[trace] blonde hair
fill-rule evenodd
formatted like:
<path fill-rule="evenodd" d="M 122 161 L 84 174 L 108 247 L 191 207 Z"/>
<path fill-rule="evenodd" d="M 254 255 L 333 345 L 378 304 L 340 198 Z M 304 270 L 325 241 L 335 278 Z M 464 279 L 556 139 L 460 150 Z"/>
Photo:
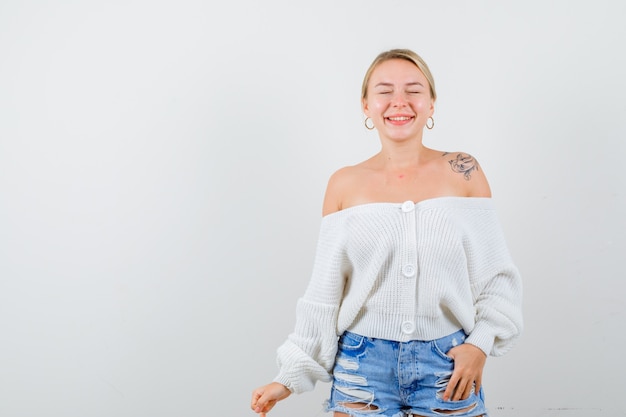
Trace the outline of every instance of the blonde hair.
<path fill-rule="evenodd" d="M 402 59 L 413 63 L 425 76 L 429 84 L 431 97 L 433 98 L 433 102 L 437 97 L 435 87 L 434 79 L 425 61 L 417 54 L 411 50 L 407 49 L 390 49 L 392 50 L 385 51 L 379 54 L 374 60 L 366 72 L 362 85 L 362 94 L 361 98 L 366 99 L 368 91 L 368 85 L 371 75 L 378 65 L 386 61 L 394 59 Z"/>

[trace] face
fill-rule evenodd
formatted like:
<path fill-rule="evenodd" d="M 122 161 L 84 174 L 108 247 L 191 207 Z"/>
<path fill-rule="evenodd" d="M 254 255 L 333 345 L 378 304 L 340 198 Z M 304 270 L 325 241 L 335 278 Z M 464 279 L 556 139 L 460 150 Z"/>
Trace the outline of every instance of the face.
<path fill-rule="evenodd" d="M 374 69 L 368 82 L 367 97 L 363 99 L 363 110 L 366 115 L 371 118 L 380 135 L 395 140 L 407 139 L 421 134 L 427 120 L 434 113 L 434 102 L 431 96 L 428 81 L 419 68 L 409 61 L 402 59 L 393 59 L 382 62 Z"/>

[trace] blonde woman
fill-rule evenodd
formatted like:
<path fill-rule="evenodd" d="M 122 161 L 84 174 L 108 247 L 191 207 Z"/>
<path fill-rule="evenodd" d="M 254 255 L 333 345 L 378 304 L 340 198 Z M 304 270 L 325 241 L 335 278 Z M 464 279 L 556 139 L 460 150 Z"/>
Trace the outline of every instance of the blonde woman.
<path fill-rule="evenodd" d="M 422 140 L 424 128 L 433 129 L 436 94 L 434 80 L 426 63 L 412 50 L 396 49 L 379 54 L 366 73 L 362 88 L 362 106 L 366 127 L 377 131 L 381 144 L 380 152 L 357 165 L 341 168 L 330 177 L 323 205 L 323 217 L 311 281 L 297 305 L 295 330 L 278 349 L 279 372 L 273 382 L 254 390 L 250 407 L 264 417 L 280 399 L 313 389 L 316 381 L 333 381 L 326 409 L 336 416 L 436 417 L 446 415 L 473 417 L 487 415 L 482 386 L 483 369 L 488 355 L 502 355 L 512 347 L 522 330 L 521 298 L 522 288 L 520 275 L 510 256 L 495 211 L 488 182 L 476 159 L 464 152 L 445 152 L 425 147 Z"/>

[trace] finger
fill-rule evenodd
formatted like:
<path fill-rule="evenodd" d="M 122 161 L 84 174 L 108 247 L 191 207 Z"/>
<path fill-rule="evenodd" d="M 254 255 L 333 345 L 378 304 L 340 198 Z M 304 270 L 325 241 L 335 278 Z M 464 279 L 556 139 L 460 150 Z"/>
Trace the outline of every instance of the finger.
<path fill-rule="evenodd" d="M 481 376 L 478 376 L 475 381 L 475 393 L 478 395 L 482 386 L 482 380 Z"/>
<path fill-rule="evenodd" d="M 443 399 L 444 401 L 448 401 L 453 392 L 453 388 L 454 388 L 450 382 L 447 385 L 443 395 Z"/>
<path fill-rule="evenodd" d="M 261 398 L 263 397 L 259 397 L 253 406 L 253 410 L 258 413 L 264 412 L 266 407 L 266 402 Z"/>
<path fill-rule="evenodd" d="M 447 386 L 445 392 L 444 390 L 443 400 L 445 401 L 449 401 L 455 394 L 458 388 L 458 384 L 459 382 L 457 377 L 453 374 L 450 379 Z"/>
<path fill-rule="evenodd" d="M 257 409 L 259 402 L 259 400 L 262 395 L 262 393 L 257 391 L 253 393 L 251 404 L 251 408 L 254 410 Z"/>
<path fill-rule="evenodd" d="M 465 389 L 464 385 L 461 384 L 461 382 L 460 380 L 455 389 L 451 399 L 453 401 L 460 401 L 464 393 Z"/>
<path fill-rule="evenodd" d="M 463 392 L 463 394 L 461 398 L 461 400 L 464 400 L 470 397 L 472 392 L 473 384 L 471 383 L 467 383 Z"/>
<path fill-rule="evenodd" d="M 273 408 L 276 403 L 276 401 L 268 398 L 269 394 L 265 395 L 263 395 L 259 400 L 255 411 L 259 413 L 263 413 L 263 414 L 268 412 Z"/>
<path fill-rule="evenodd" d="M 469 397 L 469 391 L 471 390 L 471 386 L 463 379 L 461 379 L 458 383 L 455 389 L 453 396 L 453 401 L 459 401 L 468 397 Z"/>

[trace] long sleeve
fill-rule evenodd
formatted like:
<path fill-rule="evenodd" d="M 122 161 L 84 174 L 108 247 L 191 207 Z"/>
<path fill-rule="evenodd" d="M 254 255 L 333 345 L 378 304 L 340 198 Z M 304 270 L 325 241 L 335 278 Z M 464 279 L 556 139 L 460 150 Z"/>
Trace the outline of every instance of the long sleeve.
<path fill-rule="evenodd" d="M 475 325 L 466 341 L 479 347 L 487 354 L 494 356 L 502 356 L 510 350 L 520 335 L 523 329 L 522 304 L 522 282 L 520 274 L 509 253 L 501 228 L 494 211 L 492 211 L 479 222 L 472 223 L 468 232 L 471 239 L 471 249 L 468 253 L 468 267 L 472 293 L 475 309 Z"/>
<path fill-rule="evenodd" d="M 303 297 L 298 300 L 296 308 L 296 323 L 294 331 L 278 349 L 277 358 L 279 373 L 274 380 L 288 387 L 292 392 L 297 393 L 308 391 L 314 388 L 316 381 L 329 381 L 337 347 L 337 319 L 345 284 L 346 277 L 349 273 L 349 265 L 345 253 L 345 243 L 339 216 L 325 217 L 322 222 L 311 279 Z"/>

